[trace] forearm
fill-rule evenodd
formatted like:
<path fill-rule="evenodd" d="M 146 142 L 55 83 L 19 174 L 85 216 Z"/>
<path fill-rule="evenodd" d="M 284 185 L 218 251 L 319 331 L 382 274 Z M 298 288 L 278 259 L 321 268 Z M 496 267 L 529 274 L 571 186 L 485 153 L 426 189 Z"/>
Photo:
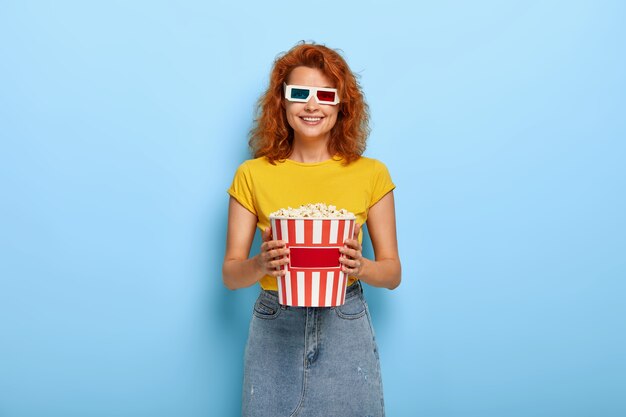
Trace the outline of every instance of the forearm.
<path fill-rule="evenodd" d="M 258 254 L 257 256 L 244 260 L 236 259 L 224 260 L 222 272 L 224 285 L 231 290 L 248 287 L 259 281 L 264 275 L 257 260 Z"/>
<path fill-rule="evenodd" d="M 399 259 L 383 259 L 375 261 L 365 258 L 361 258 L 362 268 L 358 278 L 362 281 L 370 285 L 377 287 L 382 287 L 390 289 L 394 289 L 401 283 L 401 265 Z"/>

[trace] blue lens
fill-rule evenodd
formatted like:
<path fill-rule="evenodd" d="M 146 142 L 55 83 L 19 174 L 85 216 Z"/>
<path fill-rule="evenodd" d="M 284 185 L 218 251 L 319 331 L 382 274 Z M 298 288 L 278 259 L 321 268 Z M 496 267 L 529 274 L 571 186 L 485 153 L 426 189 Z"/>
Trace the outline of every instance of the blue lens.
<path fill-rule="evenodd" d="M 310 91 L 311 90 L 306 89 L 292 88 L 291 91 L 291 98 L 294 99 L 307 99 L 309 95 Z"/>

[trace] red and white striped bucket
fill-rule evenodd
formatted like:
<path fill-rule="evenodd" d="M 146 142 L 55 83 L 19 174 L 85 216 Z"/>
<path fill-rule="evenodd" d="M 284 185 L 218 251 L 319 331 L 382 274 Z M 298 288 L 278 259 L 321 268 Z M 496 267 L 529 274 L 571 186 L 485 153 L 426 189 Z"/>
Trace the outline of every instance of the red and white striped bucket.
<path fill-rule="evenodd" d="M 352 237 L 356 218 L 326 219 L 270 217 L 273 239 L 286 241 L 290 251 L 290 262 L 282 268 L 287 272 L 284 276 L 278 278 L 278 289 L 279 303 L 283 305 L 302 307 L 327 307 L 338 306 L 344 304 L 347 282 L 347 274 L 343 273 L 339 261 L 340 254 L 339 250 L 345 240 Z"/>

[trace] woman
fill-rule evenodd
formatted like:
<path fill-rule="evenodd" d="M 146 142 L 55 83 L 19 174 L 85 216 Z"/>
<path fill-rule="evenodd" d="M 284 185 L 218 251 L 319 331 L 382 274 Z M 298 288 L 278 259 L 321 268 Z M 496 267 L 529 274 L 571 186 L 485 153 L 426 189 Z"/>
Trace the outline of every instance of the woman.
<path fill-rule="evenodd" d="M 227 244 L 223 268 L 223 282 L 230 290 L 247 287 L 259 282 L 262 290 L 255 304 L 245 351 L 242 414 L 246 416 L 278 417 L 283 416 L 384 416 L 384 407 L 379 358 L 369 313 L 360 282 L 378 287 L 395 288 L 400 284 L 401 270 L 397 246 L 393 192 L 394 186 L 385 165 L 374 159 L 362 157 L 368 132 L 368 109 L 356 79 L 344 60 L 336 51 L 320 45 L 300 43 L 277 59 L 271 72 L 269 88 L 259 101 L 258 116 L 249 141 L 256 157 L 240 165 L 228 191 L 230 195 Z M 340 264 L 349 277 L 345 303 L 339 307 L 291 307 L 278 305 L 277 277 L 285 273 L 279 267 L 289 262 L 289 249 L 283 241 L 273 240 L 268 215 L 277 209 L 318 202 L 347 209 L 356 215 L 358 225 L 366 222 L 375 253 L 375 261 L 362 257 L 360 227 L 355 227 L 354 236 L 346 240 L 341 251 Z M 259 255 L 248 258 L 256 226 L 262 231 L 262 242 Z"/>

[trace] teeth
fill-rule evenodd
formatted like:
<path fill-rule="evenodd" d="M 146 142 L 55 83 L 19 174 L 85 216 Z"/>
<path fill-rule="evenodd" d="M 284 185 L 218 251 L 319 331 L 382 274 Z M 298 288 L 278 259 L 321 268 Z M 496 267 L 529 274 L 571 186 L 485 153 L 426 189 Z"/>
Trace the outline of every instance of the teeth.
<path fill-rule="evenodd" d="M 303 117 L 303 120 L 311 122 L 316 122 L 322 119 L 320 118 L 315 118 L 307 117 Z"/>

